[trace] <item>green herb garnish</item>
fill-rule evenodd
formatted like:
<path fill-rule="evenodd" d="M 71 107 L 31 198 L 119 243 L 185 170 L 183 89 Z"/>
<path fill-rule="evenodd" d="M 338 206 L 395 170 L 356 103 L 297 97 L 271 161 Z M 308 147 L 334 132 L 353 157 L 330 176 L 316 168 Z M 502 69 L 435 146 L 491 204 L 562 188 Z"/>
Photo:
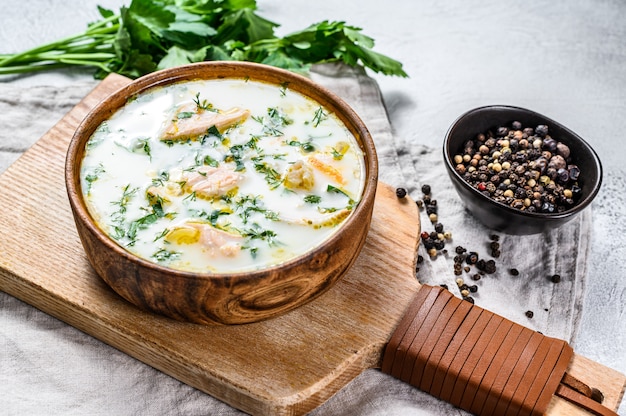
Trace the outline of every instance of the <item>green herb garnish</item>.
<path fill-rule="evenodd" d="M 302 152 L 307 153 L 309 153 L 315 151 L 315 146 L 310 142 L 312 141 L 301 142 L 297 140 L 291 140 L 286 142 L 289 146 L 291 146 L 300 147 Z"/>
<path fill-rule="evenodd" d="M 196 201 L 197 197 L 196 192 L 194 191 L 192 192 L 184 198 L 183 197 L 183 201 Z"/>
<path fill-rule="evenodd" d="M 304 197 L 304 201 L 307 203 L 313 204 L 317 204 L 321 202 L 321 197 L 317 195 L 308 195 Z"/>
<path fill-rule="evenodd" d="M 195 62 L 216 60 L 249 61 L 267 64 L 299 72 L 307 72 L 312 64 L 327 62 L 342 62 L 351 66 L 368 68 L 386 75 L 407 76 L 399 62 L 372 50 L 375 40 L 362 34 L 360 28 L 348 25 L 340 21 L 323 21 L 283 37 L 276 36 L 274 31 L 279 25 L 256 14 L 257 5 L 255 0 L 222 1 L 192 0 L 132 0 L 128 7 L 121 7 L 118 13 L 98 6 L 102 19 L 90 24 L 84 32 L 18 53 L 0 55 L 0 74 L 14 74 L 81 66 L 96 68 L 95 77 L 101 79 L 113 72 L 133 78 L 161 69 Z"/>
<path fill-rule="evenodd" d="M 242 145 L 235 145 L 229 148 L 229 154 L 225 158 L 225 162 L 234 162 L 236 166 L 235 171 L 245 171 L 245 166 L 243 162 L 244 153 L 245 149 Z"/>
<path fill-rule="evenodd" d="M 209 103 L 206 99 L 202 100 L 200 100 L 200 93 L 195 94 L 194 102 L 198 110 L 217 111 L 213 106 L 213 105 Z"/>
<path fill-rule="evenodd" d="M 104 166 L 100 163 L 99 165 L 88 173 L 86 174 L 85 179 L 87 183 L 87 195 L 91 194 L 90 193 L 91 187 L 93 183 L 94 182 L 98 180 L 101 174 L 105 172 Z"/>
<path fill-rule="evenodd" d="M 164 262 L 171 261 L 180 257 L 181 253 L 173 251 L 171 251 L 161 248 L 163 249 L 160 249 L 151 256 L 153 258 L 159 262 Z"/>
<path fill-rule="evenodd" d="M 130 201 L 136 194 L 138 189 L 136 188 L 131 188 L 129 183 L 122 189 L 122 195 L 119 200 L 113 201 L 110 203 L 119 207 L 117 213 L 122 214 L 126 213 L 127 206 Z"/>
<path fill-rule="evenodd" d="M 314 127 L 318 127 L 318 125 L 328 117 L 328 114 L 324 112 L 323 108 L 321 106 L 315 111 L 313 119 L 313 125 Z"/>
<path fill-rule="evenodd" d="M 265 241 L 270 245 L 276 244 L 275 238 L 276 234 L 273 230 L 263 229 L 258 223 L 253 223 L 251 227 L 244 229 L 239 231 L 241 235 L 252 240 L 257 239 Z"/>
<path fill-rule="evenodd" d="M 185 119 L 190 118 L 196 113 L 190 112 L 181 112 L 177 114 L 177 119 Z"/>
<path fill-rule="evenodd" d="M 258 196 L 245 195 L 238 198 L 234 201 L 236 211 L 244 224 L 247 224 L 250 217 L 253 213 L 261 213 L 266 218 L 270 220 L 278 220 L 279 216 L 276 212 L 269 210 L 263 207 L 261 200 Z"/>
<path fill-rule="evenodd" d="M 256 171 L 263 174 L 266 181 L 272 190 L 276 188 L 282 183 L 282 178 L 280 174 L 274 169 L 266 163 L 261 163 L 255 162 L 254 166 Z"/>

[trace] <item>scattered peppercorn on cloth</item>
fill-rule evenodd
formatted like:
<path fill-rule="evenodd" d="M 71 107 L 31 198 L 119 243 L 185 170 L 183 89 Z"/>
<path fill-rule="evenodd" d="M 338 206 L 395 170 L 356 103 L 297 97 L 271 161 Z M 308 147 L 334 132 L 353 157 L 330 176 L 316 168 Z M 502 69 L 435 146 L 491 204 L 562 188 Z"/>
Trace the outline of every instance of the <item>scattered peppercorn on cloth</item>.
<path fill-rule="evenodd" d="M 424 258 L 415 277 L 422 283 L 434 285 L 446 284 L 455 295 L 461 296 L 455 279 L 462 278 L 469 286 L 476 285 L 477 291 L 470 293 L 476 304 L 521 324 L 549 335 L 571 341 L 576 332 L 580 314 L 589 248 L 591 218 L 589 209 L 570 223 L 549 233 L 526 237 L 499 235 L 501 256 L 496 259 L 496 272 L 475 281 L 470 277 L 475 271 L 454 275 L 454 248 L 460 245 L 488 261 L 492 231 L 484 229 L 464 208 L 452 187 L 443 166 L 441 150 L 406 142 L 393 135 L 378 86 L 374 80 L 361 71 L 339 65 L 324 65 L 315 67 L 311 77 L 347 101 L 365 121 L 375 140 L 380 164 L 380 180 L 396 187 L 404 187 L 415 200 L 422 198 L 421 188 L 425 183 L 431 186 L 433 199 L 437 199 L 439 220 L 452 235 L 445 248 L 449 252 L 431 259 L 421 246 L 418 253 Z M 4 293 L 0 293 L 0 402 L 4 414 L 122 415 L 141 414 L 188 414 L 237 415 L 243 413 L 148 366 L 48 315 Z M 53 125 L 95 86 L 96 81 L 82 81 L 65 88 L 43 87 L 27 88 L 0 83 L 0 159 L 0 173 Z M 460 415 L 466 413 L 378 370 L 367 370 L 311 414 L 316 415 Z M 429 231 L 434 229 L 426 214 L 421 211 L 422 230 Z M 562 277 L 559 283 L 553 283 L 549 278 L 557 273 Z M 19 120 L 20 129 L 6 128 Z M 509 271 L 514 268 L 520 272 L 516 277 Z"/>

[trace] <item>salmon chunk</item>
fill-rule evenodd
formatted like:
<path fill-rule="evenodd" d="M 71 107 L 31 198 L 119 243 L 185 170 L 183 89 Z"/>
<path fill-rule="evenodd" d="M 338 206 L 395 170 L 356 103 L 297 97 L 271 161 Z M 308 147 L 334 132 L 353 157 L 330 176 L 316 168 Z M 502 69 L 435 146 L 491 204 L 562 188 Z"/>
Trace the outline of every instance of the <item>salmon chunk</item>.
<path fill-rule="evenodd" d="M 167 121 L 163 129 L 160 140 L 165 141 L 178 141 L 182 140 L 195 139 L 202 135 L 207 133 L 210 128 L 214 127 L 221 133 L 233 126 L 246 120 L 250 114 L 249 110 L 237 108 L 233 108 L 226 111 L 212 111 L 199 109 L 194 105 L 182 106 L 176 111 L 171 120 Z"/>
<path fill-rule="evenodd" d="M 194 192 L 198 197 L 211 198 L 225 195 L 230 191 L 237 187 L 244 176 L 225 166 L 216 167 L 206 166 L 201 166 L 196 171 L 183 173 L 183 178 L 185 190 L 189 192 Z"/>
<path fill-rule="evenodd" d="M 328 177 L 329 177 L 338 183 L 343 185 L 347 183 L 339 170 L 332 166 L 327 162 L 323 161 L 313 156 L 308 157 L 308 163 L 316 169 Z"/>
<path fill-rule="evenodd" d="M 196 223 L 190 222 L 189 224 L 200 231 L 200 242 L 211 255 L 221 254 L 223 256 L 232 257 L 238 254 L 241 250 L 244 241 L 243 237 L 220 230 L 206 223 Z"/>
<path fill-rule="evenodd" d="M 214 227 L 210 224 L 201 222 L 188 221 L 172 227 L 167 234 L 165 238 L 169 243 L 184 244 L 194 244 L 198 243 L 202 245 L 208 255 L 212 257 L 217 256 L 233 257 L 239 253 L 244 242 L 244 238 L 238 235 L 229 233 Z"/>

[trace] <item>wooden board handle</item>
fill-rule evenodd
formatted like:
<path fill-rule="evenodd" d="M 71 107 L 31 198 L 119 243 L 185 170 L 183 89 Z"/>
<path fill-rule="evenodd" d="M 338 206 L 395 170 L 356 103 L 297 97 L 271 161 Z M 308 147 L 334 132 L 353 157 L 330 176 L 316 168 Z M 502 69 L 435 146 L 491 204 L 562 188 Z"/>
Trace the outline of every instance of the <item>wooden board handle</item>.
<path fill-rule="evenodd" d="M 482 416 L 503 414 L 530 415 L 542 415 L 546 413 L 555 394 L 583 409 L 599 416 L 612 416 L 617 414 L 592 399 L 594 390 L 566 373 L 573 356 L 573 350 L 565 341 L 543 335 L 454 296 L 444 288 L 424 285 L 419 290 L 386 347 L 382 361 L 382 371 L 410 384 L 434 396 L 474 414 Z"/>

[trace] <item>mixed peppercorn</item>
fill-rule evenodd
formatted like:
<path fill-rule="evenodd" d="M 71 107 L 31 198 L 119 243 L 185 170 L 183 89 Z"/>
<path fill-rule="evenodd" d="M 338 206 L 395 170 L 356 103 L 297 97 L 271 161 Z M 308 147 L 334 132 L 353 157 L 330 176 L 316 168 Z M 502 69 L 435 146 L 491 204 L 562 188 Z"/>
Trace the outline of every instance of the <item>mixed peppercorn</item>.
<path fill-rule="evenodd" d="M 454 156 L 455 170 L 465 181 L 485 195 L 498 202 L 522 211 L 545 213 L 554 213 L 566 211 L 575 205 L 581 194 L 581 189 L 578 182 L 581 173 L 579 167 L 573 163 L 570 147 L 550 136 L 548 126 L 524 127 L 517 121 L 513 121 L 510 126 L 502 126 L 478 135 L 464 143 L 462 151 Z"/>

